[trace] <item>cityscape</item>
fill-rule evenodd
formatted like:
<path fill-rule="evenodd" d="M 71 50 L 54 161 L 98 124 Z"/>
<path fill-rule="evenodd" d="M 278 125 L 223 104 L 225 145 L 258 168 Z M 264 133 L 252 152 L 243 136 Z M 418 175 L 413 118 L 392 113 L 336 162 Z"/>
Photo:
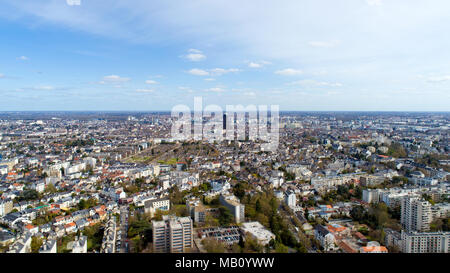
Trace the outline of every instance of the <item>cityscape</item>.
<path fill-rule="evenodd" d="M 154 253 L 158 252 L 219 253 L 321 253 L 325 252 L 364 253 L 449 253 L 449 154 L 449 113 L 327 113 L 289 112 L 280 114 L 279 145 L 275 151 L 265 151 L 260 140 L 176 140 L 172 138 L 171 128 L 174 118 L 168 113 L 67 113 L 4 113 L 0 115 L 1 181 L 1 251 L 11 253 L 37 252 L 42 253 Z M 223 123 L 222 131 L 231 130 Z"/>
<path fill-rule="evenodd" d="M 72 253 L 119 260 L 112 262 L 95 262 L 100 265 L 120 263 L 120 257 L 142 257 L 149 264 L 167 265 L 170 272 L 242 269 L 263 273 L 298 263 L 297 257 L 397 257 L 405 256 L 436 257 L 450 252 L 450 52 L 448 1 L 326 0 L 249 1 L 79 0 L 0 0 L 0 29 L 5 42 L 0 44 L 0 258 L 35 254 L 39 257 L 71 257 Z M 306 258 L 301 263 L 317 264 Z"/>

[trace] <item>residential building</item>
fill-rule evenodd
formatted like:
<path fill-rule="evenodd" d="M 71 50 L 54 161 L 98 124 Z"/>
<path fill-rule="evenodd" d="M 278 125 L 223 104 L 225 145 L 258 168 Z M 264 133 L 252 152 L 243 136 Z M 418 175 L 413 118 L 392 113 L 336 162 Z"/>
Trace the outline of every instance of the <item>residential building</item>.
<path fill-rule="evenodd" d="M 57 241 L 55 240 L 48 240 L 46 241 L 45 241 L 39 250 L 39 253 L 57 253 Z"/>
<path fill-rule="evenodd" d="M 294 209 L 296 206 L 297 201 L 296 199 L 296 195 L 294 191 L 288 190 L 285 195 L 285 201 L 288 206 L 292 209 Z"/>
<path fill-rule="evenodd" d="M 171 215 L 164 215 L 162 221 L 152 221 L 153 229 L 153 244 L 154 252 L 159 252 L 182 253 L 189 249 L 193 247 L 193 226 L 192 221 L 190 217 L 178 217 Z"/>
<path fill-rule="evenodd" d="M 31 244 L 32 236 L 30 233 L 26 232 L 25 232 L 20 235 L 20 236 L 10 247 L 8 253 L 29 253 L 31 250 Z"/>
<path fill-rule="evenodd" d="M 158 199 L 145 201 L 144 206 L 145 213 L 150 213 L 151 217 L 155 217 L 154 216 L 157 210 L 161 210 L 166 211 L 170 210 L 170 202 L 169 198 L 164 198 L 162 199 Z"/>
<path fill-rule="evenodd" d="M 13 204 L 12 200 L 0 200 L 0 217 L 4 216 L 9 213 L 13 210 Z"/>
<path fill-rule="evenodd" d="M 407 253 L 449 253 L 450 239 L 450 232 L 410 232 L 402 231 L 401 235 L 402 245 L 402 252 Z"/>
<path fill-rule="evenodd" d="M 241 231 L 245 234 L 252 236 L 257 239 L 258 243 L 264 246 L 265 245 L 269 244 L 269 243 L 272 239 L 275 240 L 276 236 L 262 225 L 262 224 L 256 221 L 255 222 L 251 222 L 243 223 L 241 227 Z"/>
<path fill-rule="evenodd" d="M 420 231 L 418 232 L 428 231 L 430 224 L 432 220 L 432 214 L 431 205 L 428 201 L 424 200 L 419 197 L 405 197 L 402 199 L 401 212 L 401 223 L 403 227 L 406 231 Z"/>
<path fill-rule="evenodd" d="M 321 225 L 318 225 L 315 230 L 315 238 L 318 240 L 325 251 L 331 251 L 336 249 L 336 243 L 335 245 L 336 240 L 333 234 L 325 227 Z"/>
<path fill-rule="evenodd" d="M 376 189 L 364 189 L 363 191 L 362 200 L 367 203 L 377 203 L 379 202 L 380 194 L 380 190 Z"/>
<path fill-rule="evenodd" d="M 239 199 L 233 195 L 229 194 L 226 195 L 222 194 L 219 198 L 220 203 L 224 206 L 230 210 L 235 219 L 235 223 L 240 223 L 244 221 L 245 219 L 245 205 L 240 203 Z"/>
<path fill-rule="evenodd" d="M 72 253 L 87 253 L 87 236 L 79 236 L 81 237 L 76 237 L 75 240 L 69 243 L 68 246 L 69 249 L 72 249 Z"/>

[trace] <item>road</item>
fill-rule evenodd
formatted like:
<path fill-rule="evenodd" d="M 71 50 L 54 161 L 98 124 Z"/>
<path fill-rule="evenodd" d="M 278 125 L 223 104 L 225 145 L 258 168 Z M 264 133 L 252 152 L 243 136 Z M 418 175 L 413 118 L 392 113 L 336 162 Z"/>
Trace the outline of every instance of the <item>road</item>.
<path fill-rule="evenodd" d="M 128 224 L 129 210 L 128 206 L 121 206 L 120 209 L 120 227 L 117 236 L 116 247 L 119 251 L 116 252 L 123 253 L 128 253 L 129 251 L 128 238 L 127 239 Z"/>

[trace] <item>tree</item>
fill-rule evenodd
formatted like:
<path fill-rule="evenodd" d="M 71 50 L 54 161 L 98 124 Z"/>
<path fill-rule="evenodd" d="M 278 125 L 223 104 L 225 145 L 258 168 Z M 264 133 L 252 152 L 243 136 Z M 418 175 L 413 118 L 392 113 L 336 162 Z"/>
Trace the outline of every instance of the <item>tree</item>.
<path fill-rule="evenodd" d="M 172 202 L 172 203 L 177 204 L 183 204 L 183 197 L 184 197 L 183 193 L 179 191 L 178 187 L 175 184 L 175 186 L 171 188 L 169 197 Z"/>
<path fill-rule="evenodd" d="M 17 201 L 23 201 L 34 200 L 39 199 L 39 193 L 35 190 L 25 190 L 19 195 L 21 196 L 16 197 Z"/>
<path fill-rule="evenodd" d="M 389 147 L 387 154 L 390 156 L 397 158 L 403 158 L 408 156 L 405 148 L 399 143 L 392 143 Z"/>
<path fill-rule="evenodd" d="M 57 191 L 56 187 L 51 183 L 49 183 L 46 187 L 45 191 L 43 192 L 48 193 L 56 193 Z"/>
<path fill-rule="evenodd" d="M 222 207 L 219 207 L 220 214 L 219 219 L 219 224 L 222 226 L 226 226 L 232 223 L 233 221 L 233 216 L 229 210 L 225 207 L 221 206 Z"/>
<path fill-rule="evenodd" d="M 205 249 L 208 253 L 225 253 L 226 251 L 224 244 L 212 238 L 206 238 L 202 240 L 202 244 Z"/>
<path fill-rule="evenodd" d="M 238 197 L 240 199 L 242 199 L 245 195 L 245 190 L 247 187 L 244 183 L 240 182 L 233 188 L 233 191 L 234 195 Z"/>
<path fill-rule="evenodd" d="M 354 206 L 350 212 L 350 216 L 351 216 L 353 220 L 360 222 L 365 219 L 366 215 L 366 213 L 365 209 L 361 206 Z"/>
<path fill-rule="evenodd" d="M 264 249 L 262 245 L 260 245 L 256 239 L 251 235 L 247 234 L 245 237 L 245 241 L 243 243 L 243 252 L 246 253 L 251 252 L 262 253 Z"/>
<path fill-rule="evenodd" d="M 430 231 L 434 232 L 438 231 L 442 231 L 443 225 L 444 225 L 444 221 L 441 219 L 437 219 L 433 220 L 430 224 Z"/>
<path fill-rule="evenodd" d="M 288 253 L 289 248 L 281 243 L 280 242 L 276 242 L 275 245 L 275 252 L 278 253 Z"/>
<path fill-rule="evenodd" d="M 43 239 L 33 236 L 31 242 L 31 252 L 34 253 L 38 253 L 40 248 L 41 247 L 43 243 Z"/>

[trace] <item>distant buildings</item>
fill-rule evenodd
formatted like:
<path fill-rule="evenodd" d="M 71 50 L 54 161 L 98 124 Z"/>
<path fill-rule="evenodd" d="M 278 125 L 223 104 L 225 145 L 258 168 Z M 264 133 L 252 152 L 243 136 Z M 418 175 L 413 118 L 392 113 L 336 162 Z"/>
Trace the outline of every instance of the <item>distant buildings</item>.
<path fill-rule="evenodd" d="M 153 231 L 153 248 L 154 252 L 159 252 L 182 253 L 189 249 L 193 247 L 193 227 L 192 220 L 188 217 L 180 217 L 164 215 L 162 221 L 152 221 Z"/>
<path fill-rule="evenodd" d="M 322 177 L 317 177 L 311 178 L 311 186 L 315 189 L 320 192 L 325 192 L 334 187 L 336 187 L 340 185 L 350 184 L 354 183 L 359 182 L 360 176 L 364 174 L 365 173 L 351 173 L 349 174 L 345 174 L 337 175 Z"/>

